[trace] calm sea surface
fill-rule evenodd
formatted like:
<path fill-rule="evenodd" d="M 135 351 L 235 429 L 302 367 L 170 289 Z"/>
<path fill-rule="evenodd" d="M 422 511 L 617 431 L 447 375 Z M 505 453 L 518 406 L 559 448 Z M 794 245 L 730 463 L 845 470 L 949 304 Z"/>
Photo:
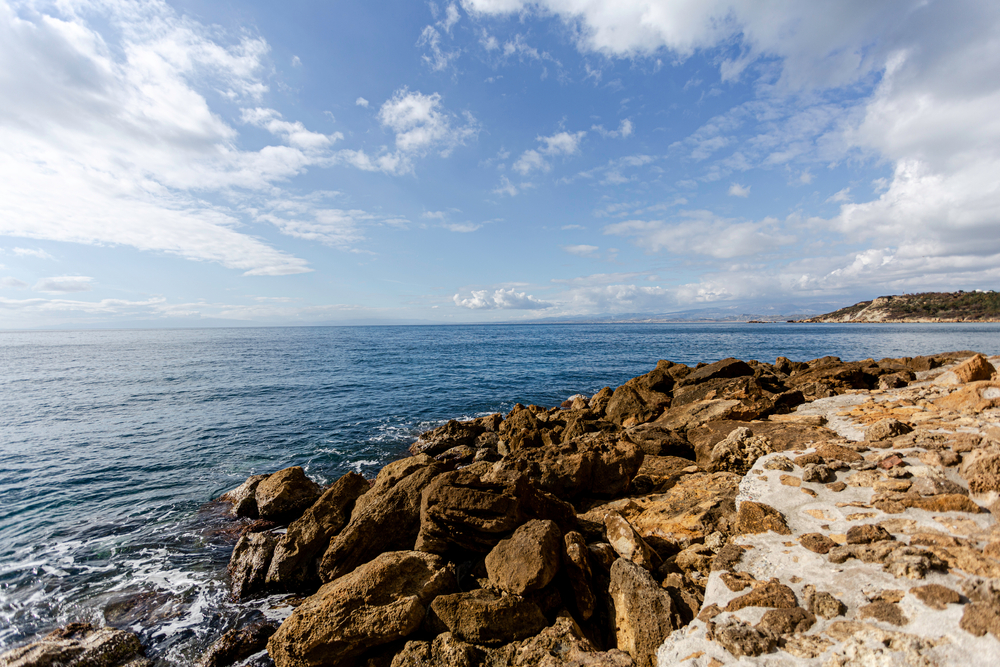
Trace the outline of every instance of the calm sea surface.
<path fill-rule="evenodd" d="M 108 621 L 136 630 L 160 665 L 190 664 L 210 642 L 239 621 L 268 612 L 274 599 L 236 605 L 228 601 L 225 569 L 232 543 L 216 510 L 204 504 L 252 474 L 301 464 L 316 481 L 327 482 L 352 469 L 371 477 L 381 465 L 402 455 L 418 433 L 451 418 L 509 410 L 515 402 L 555 405 L 574 393 L 591 393 L 652 369 L 659 358 L 688 363 L 734 357 L 773 362 L 778 355 L 801 361 L 832 354 L 847 360 L 917 355 L 961 349 L 1000 354 L 1000 325 L 791 325 L 777 324 L 603 325 L 362 327 L 40 332 L 0 332 L 0 650 L 72 620 Z"/>

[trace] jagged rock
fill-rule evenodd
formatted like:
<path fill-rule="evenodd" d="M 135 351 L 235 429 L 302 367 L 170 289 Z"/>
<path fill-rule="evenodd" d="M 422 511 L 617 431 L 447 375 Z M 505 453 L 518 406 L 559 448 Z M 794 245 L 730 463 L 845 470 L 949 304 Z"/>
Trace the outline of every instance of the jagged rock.
<path fill-rule="evenodd" d="M 697 469 L 693 460 L 671 456 L 654 456 L 647 453 L 644 457 L 643 462 L 632 481 L 631 490 L 634 494 L 648 495 L 667 491 L 684 477 L 692 472 L 692 466 Z"/>
<path fill-rule="evenodd" d="M 496 477 L 513 473 L 524 474 L 542 490 L 564 499 L 571 499 L 581 494 L 604 496 L 618 496 L 625 492 L 641 466 L 644 454 L 638 446 L 625 440 L 619 440 L 600 433 L 575 439 L 561 444 L 531 449 L 523 449 L 508 455 L 495 464 L 491 476 Z"/>
<path fill-rule="evenodd" d="M 743 475 L 747 473 L 757 459 L 773 451 L 767 437 L 755 436 L 749 428 L 743 427 L 737 427 L 728 436 L 713 447 L 711 455 L 709 470 L 714 471 L 726 471 Z"/>
<path fill-rule="evenodd" d="M 643 512 L 630 518 L 630 522 L 644 538 L 654 537 L 678 543 L 689 543 L 700 540 L 717 531 L 729 532 L 736 515 L 735 499 L 741 477 L 733 473 L 720 472 L 711 474 L 697 473 L 682 477 L 668 492 L 647 498 L 642 505 Z"/>
<path fill-rule="evenodd" d="M 803 596 L 806 609 L 818 616 L 825 619 L 832 619 L 845 613 L 847 609 L 843 603 L 828 592 L 822 591 L 816 591 L 815 587 L 811 585 L 806 585 L 803 589 Z"/>
<path fill-rule="evenodd" d="M 972 602 L 964 607 L 963 614 L 960 623 L 960 628 L 975 636 L 980 637 L 988 632 L 1000 641 L 1000 605 L 981 602 Z"/>
<path fill-rule="evenodd" d="M 800 544 L 807 549 L 815 553 L 824 554 L 828 553 L 831 549 L 835 547 L 836 543 L 827 536 L 820 533 L 809 533 L 801 536 L 800 540 Z"/>
<path fill-rule="evenodd" d="M 499 449 L 501 454 L 507 454 L 525 449 L 543 446 L 541 424 L 534 411 L 517 403 L 500 425 L 498 431 L 501 439 Z"/>
<path fill-rule="evenodd" d="M 866 442 L 876 442 L 888 440 L 900 435 L 903 435 L 912 431 L 912 427 L 898 420 L 890 418 L 886 418 L 874 423 L 865 430 L 864 438 Z"/>
<path fill-rule="evenodd" d="M 608 512 L 604 520 L 607 539 L 619 556 L 649 570 L 655 569 L 656 565 L 653 552 L 640 535 L 626 519 L 617 512 Z"/>
<path fill-rule="evenodd" d="M 588 403 L 589 409 L 599 416 L 604 416 L 607 406 L 613 395 L 613 390 L 609 387 L 604 387 L 592 396 Z"/>
<path fill-rule="evenodd" d="M 231 586 L 232 594 L 235 599 L 246 599 L 264 590 L 267 574 L 278 539 L 277 535 L 267 532 L 245 533 L 239 540 L 234 548 L 228 568 L 231 580 Z"/>
<path fill-rule="evenodd" d="M 420 510 L 420 526 L 416 544 L 418 550 L 441 554 L 454 551 L 485 554 L 494 548 L 500 540 L 509 537 L 517 527 L 532 519 L 553 520 L 563 532 L 575 529 L 575 512 L 571 505 L 536 489 L 524 475 L 498 475 L 494 480 L 486 480 L 469 468 L 443 474 L 428 485 L 422 496 Z"/>
<path fill-rule="evenodd" d="M 760 607 L 792 609 L 798 606 L 795 594 L 789 587 L 783 584 L 776 578 L 772 578 L 769 582 L 759 585 L 750 592 L 732 599 L 726 606 L 725 611 L 733 612 L 748 607 Z"/>
<path fill-rule="evenodd" d="M 553 625 L 544 629 L 536 636 L 526 640 L 517 647 L 511 667 L 632 667 L 636 664 L 628 654 L 616 649 L 602 652 L 583 636 L 583 632 L 572 619 L 566 616 L 559 616 Z"/>
<path fill-rule="evenodd" d="M 199 667 L 228 667 L 265 649 L 269 638 L 274 634 L 277 628 L 269 623 L 256 623 L 241 629 L 234 628 L 228 631 L 217 640 L 202 657 L 198 664 Z"/>
<path fill-rule="evenodd" d="M 321 487 L 307 477 L 301 467 L 293 466 L 274 473 L 257 485 L 255 494 L 258 511 L 261 518 L 275 521 L 279 523 L 288 523 L 296 519 L 319 498 L 322 492 Z"/>
<path fill-rule="evenodd" d="M 239 486 L 224 494 L 220 497 L 221 501 L 231 502 L 232 506 L 230 513 L 235 516 L 254 518 L 259 516 L 256 497 L 256 489 L 261 482 L 267 479 L 270 475 L 251 475 Z"/>
<path fill-rule="evenodd" d="M 90 623 L 78 623 L 70 624 L 48 634 L 38 641 L 0 653 L 0 664 L 4 667 L 94 667 L 150 667 L 153 663 L 142 656 L 144 652 L 138 637 L 133 633 L 109 627 L 94 628 Z"/>
<path fill-rule="evenodd" d="M 609 592 L 613 602 L 617 648 L 627 652 L 639 667 L 653 667 L 657 649 L 671 632 L 677 628 L 672 621 L 676 615 L 670 594 L 662 589 L 647 570 L 623 558 L 619 558 L 611 567 Z"/>
<path fill-rule="evenodd" d="M 770 531 L 783 535 L 790 535 L 791 533 L 783 516 L 778 510 L 765 504 L 749 501 L 745 501 L 740 504 L 737 515 L 737 533 L 742 534 L 757 534 Z"/>
<path fill-rule="evenodd" d="M 441 633 L 431 641 L 408 641 L 402 650 L 393 657 L 390 667 L 477 667 L 481 662 L 480 651 L 474 646 L 456 639 L 451 633 Z"/>
<path fill-rule="evenodd" d="M 735 617 L 730 617 L 726 622 L 714 628 L 713 639 L 735 657 L 739 658 L 745 656 L 755 657 L 772 651 L 777 643 L 776 638 L 771 634 L 755 628 Z"/>
<path fill-rule="evenodd" d="M 649 405 L 643 398 L 635 387 L 626 384 L 619 387 L 615 390 L 605 410 L 605 418 L 609 421 L 620 426 L 627 420 L 634 419 L 638 423 L 645 423 L 660 413 L 657 407 Z"/>
<path fill-rule="evenodd" d="M 694 460 L 694 450 L 690 443 L 680 434 L 675 431 L 655 423 L 648 423 L 631 427 L 626 430 L 626 437 L 641 448 L 646 455 L 661 456 L 674 456 Z"/>
<path fill-rule="evenodd" d="M 348 472 L 331 485 L 303 515 L 289 526 L 287 532 L 278 540 L 266 577 L 267 586 L 273 590 L 296 591 L 301 592 L 318 587 L 317 559 L 326 551 L 332 538 L 342 530 L 349 520 L 357 499 L 369 490 L 369 484 L 360 474 Z"/>
<path fill-rule="evenodd" d="M 665 428 L 679 432 L 686 432 L 710 422 L 730 419 L 740 410 L 740 401 L 732 399 L 709 399 L 667 409 L 654 423 Z"/>
<path fill-rule="evenodd" d="M 898 626 L 906 625 L 909 621 L 897 604 L 883 600 L 877 600 L 858 609 L 858 618 L 862 619 L 868 618 Z"/>
<path fill-rule="evenodd" d="M 427 455 L 418 455 L 388 464 L 379 473 L 372 488 L 357 500 L 349 522 L 337 536 L 332 539 L 319 564 L 318 573 L 322 581 L 329 582 L 348 573 L 383 552 L 412 549 L 420 528 L 421 495 L 424 489 L 444 468 Z"/>
<path fill-rule="evenodd" d="M 847 544 L 868 544 L 885 540 L 893 540 L 894 538 L 886 529 L 879 525 L 875 524 L 867 524 L 865 525 L 855 525 L 850 527 L 847 532 L 846 537 Z"/>
<path fill-rule="evenodd" d="M 317 593 L 298 606 L 268 642 L 267 649 L 277 667 L 333 667 L 350 664 L 352 658 L 373 647 L 404 638 L 419 628 L 426 612 L 426 606 L 439 595 L 450 593 L 457 586 L 454 577 L 444 560 L 435 555 L 411 551 L 383 553 L 349 573 L 321 587 Z"/>
<path fill-rule="evenodd" d="M 961 363 L 950 371 L 935 379 L 935 383 L 940 384 L 950 384 L 955 385 L 973 382 L 990 380 L 997 371 L 983 354 L 976 354 Z"/>
<path fill-rule="evenodd" d="M 934 400 L 933 404 L 939 408 L 969 414 L 978 414 L 988 409 L 1000 407 L 1000 381 L 982 381 L 967 384 L 948 394 Z"/>
<path fill-rule="evenodd" d="M 752 376 L 755 372 L 746 362 L 733 358 L 728 358 L 703 366 L 692 371 L 680 383 L 684 386 L 719 378 L 734 378 L 744 376 Z"/>
<path fill-rule="evenodd" d="M 455 420 L 449 420 L 446 424 L 421 434 L 416 442 L 409 447 L 410 454 L 424 454 L 435 456 L 457 446 L 470 446 L 474 444 L 479 436 L 487 430 L 484 424 L 473 421 L 462 422 Z"/>
<path fill-rule="evenodd" d="M 578 532 L 573 531 L 566 533 L 563 537 L 563 566 L 562 570 L 569 584 L 572 595 L 570 599 L 578 617 L 582 621 L 588 620 L 594 613 L 596 600 L 592 588 L 593 576 L 589 562 L 587 546 L 583 536 Z"/>
<path fill-rule="evenodd" d="M 773 452 L 780 452 L 804 448 L 816 443 L 821 443 L 837 438 L 836 433 L 822 426 L 791 422 L 755 421 L 746 422 L 728 419 L 716 420 L 705 423 L 687 431 L 686 435 L 695 451 L 698 464 L 706 468 L 710 464 L 712 451 L 715 445 L 730 435 L 736 428 L 748 427 L 754 435 L 767 438 Z"/>
<path fill-rule="evenodd" d="M 973 451 L 966 455 L 959 470 L 961 476 L 968 482 L 970 491 L 977 494 L 987 494 L 1000 491 L 1000 446 L 994 445 Z"/>
<path fill-rule="evenodd" d="M 547 625 L 547 621 L 537 605 L 518 596 L 508 596 L 500 597 L 486 590 L 478 589 L 469 592 L 441 595 L 435 598 L 430 606 L 429 626 L 435 629 L 447 629 L 456 639 L 478 645 L 495 645 L 508 643 L 536 634 Z"/>
<path fill-rule="evenodd" d="M 782 635 L 807 632 L 816 622 L 816 618 L 814 614 L 800 607 L 773 609 L 766 612 L 759 623 L 755 626 L 758 630 L 776 635 Z"/>
<path fill-rule="evenodd" d="M 486 557 L 485 564 L 490 581 L 503 590 L 516 595 L 521 595 L 547 586 L 559 569 L 562 535 L 558 527 L 552 520 L 532 520 L 517 528 L 511 537 L 500 541 Z"/>

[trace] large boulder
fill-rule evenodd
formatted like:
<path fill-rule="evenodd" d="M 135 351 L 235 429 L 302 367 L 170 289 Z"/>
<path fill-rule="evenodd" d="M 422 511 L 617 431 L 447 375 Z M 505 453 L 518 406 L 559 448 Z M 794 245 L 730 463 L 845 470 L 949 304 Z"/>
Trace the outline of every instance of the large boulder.
<path fill-rule="evenodd" d="M 557 525 L 551 520 L 532 520 L 519 527 L 510 538 L 500 541 L 486 557 L 485 564 L 490 582 L 507 592 L 520 595 L 546 587 L 559 569 L 562 543 L 562 535 Z"/>
<path fill-rule="evenodd" d="M 744 361 L 733 358 L 727 358 L 722 360 L 703 366 L 692 371 L 681 381 L 680 385 L 689 385 L 716 379 L 727 379 L 754 375 L 754 369 Z"/>
<path fill-rule="evenodd" d="M 260 483 L 268 478 L 268 474 L 250 476 L 239 486 L 227 492 L 220 497 L 221 501 L 228 502 L 232 505 L 230 513 L 235 516 L 252 518 L 257 519 L 259 515 L 256 497 L 256 490 Z"/>
<path fill-rule="evenodd" d="M 318 499 L 322 492 L 322 488 L 307 477 L 301 467 L 293 466 L 274 473 L 257 485 L 255 495 L 258 511 L 261 518 L 281 523 L 289 523 L 297 518 Z"/>
<path fill-rule="evenodd" d="M 233 597 L 239 600 L 246 599 L 264 590 L 268 571 L 279 537 L 269 532 L 247 532 L 239 540 L 233 550 L 228 568 L 231 580 L 231 589 Z"/>
<path fill-rule="evenodd" d="M 420 528 L 420 514 L 421 494 L 431 481 L 444 470 L 443 466 L 426 455 L 418 455 L 388 464 L 379 473 L 372 488 L 357 500 L 349 522 L 339 534 L 332 539 L 319 564 L 318 573 L 322 582 L 330 582 L 384 552 L 412 549 Z"/>
<path fill-rule="evenodd" d="M 706 423 L 719 420 L 736 419 L 741 412 L 742 406 L 739 400 L 731 399 L 706 399 L 668 409 L 653 423 L 658 426 L 681 433 L 685 433 Z"/>
<path fill-rule="evenodd" d="M 320 582 L 317 569 L 319 557 L 326 551 L 332 538 L 339 533 L 348 522 L 357 499 L 369 490 L 369 485 L 362 475 L 352 472 L 348 472 L 331 485 L 315 503 L 298 519 L 291 524 L 276 545 L 266 578 L 267 587 L 276 590 L 303 592 L 317 588 Z"/>
<path fill-rule="evenodd" d="M 657 649 L 676 628 L 673 621 L 676 616 L 672 599 L 669 593 L 661 587 L 647 570 L 634 563 L 621 557 L 611 566 L 609 595 L 613 601 L 617 648 L 628 653 L 639 667 L 654 667 Z"/>
<path fill-rule="evenodd" d="M 592 434 L 560 444 L 532 449 L 524 449 L 507 455 L 494 465 L 492 475 L 515 473 L 524 474 L 541 489 L 561 498 L 571 499 L 582 494 L 602 496 L 617 496 L 624 493 L 641 466 L 644 454 L 638 446 L 631 442 L 603 434 Z"/>
<path fill-rule="evenodd" d="M 489 553 L 502 539 L 507 538 L 521 525 L 533 519 L 551 519 L 566 533 L 575 526 L 575 513 L 571 505 L 536 489 L 524 475 L 497 475 L 490 479 L 483 479 L 474 465 L 465 469 L 442 474 L 429 484 L 422 496 L 420 512 L 420 526 L 416 546 L 418 550 L 442 554 L 450 552 L 481 554 Z"/>
<path fill-rule="evenodd" d="M 229 667 L 265 649 L 269 638 L 273 635 L 277 627 L 268 623 L 255 623 L 242 628 L 233 628 L 222 635 L 205 653 L 198 663 L 198 667 Z"/>
<path fill-rule="evenodd" d="M 547 625 L 547 620 L 537 605 L 518 596 L 508 596 L 500 597 L 482 588 L 467 592 L 438 596 L 431 604 L 428 625 L 437 630 L 447 629 L 456 639 L 478 645 L 491 645 L 504 644 L 534 635 Z"/>
<path fill-rule="evenodd" d="M 630 419 L 634 423 L 645 423 L 659 414 L 663 410 L 657 406 L 647 403 L 637 389 L 633 385 L 625 384 L 615 390 L 605 410 L 605 419 L 619 426 Z"/>
<path fill-rule="evenodd" d="M 277 667 L 335 667 L 352 664 L 352 659 L 370 648 L 405 638 L 419 628 L 424 619 L 427 606 L 438 596 L 452 592 L 456 586 L 455 578 L 443 559 L 435 555 L 410 551 L 383 553 L 349 573 L 321 587 L 317 593 L 298 606 L 268 642 L 267 650 Z"/>
<path fill-rule="evenodd" d="M 4 667 L 58 667 L 62 665 L 77 667 L 148 667 L 153 663 L 143 657 L 143 648 L 137 636 L 129 631 L 107 627 L 95 629 L 90 623 L 72 623 L 46 635 L 40 640 L 0 654 L 0 664 Z"/>

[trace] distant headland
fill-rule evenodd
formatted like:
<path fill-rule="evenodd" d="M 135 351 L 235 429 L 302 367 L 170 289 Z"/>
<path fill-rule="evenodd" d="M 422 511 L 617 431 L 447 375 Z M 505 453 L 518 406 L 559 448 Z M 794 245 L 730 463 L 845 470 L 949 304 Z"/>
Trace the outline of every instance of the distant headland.
<path fill-rule="evenodd" d="M 797 321 L 809 323 L 836 323 L 857 322 L 861 323 L 940 322 L 1000 322 L 1000 292 L 978 290 L 970 292 L 931 292 L 878 297 L 873 300 L 863 302 L 825 314 Z"/>

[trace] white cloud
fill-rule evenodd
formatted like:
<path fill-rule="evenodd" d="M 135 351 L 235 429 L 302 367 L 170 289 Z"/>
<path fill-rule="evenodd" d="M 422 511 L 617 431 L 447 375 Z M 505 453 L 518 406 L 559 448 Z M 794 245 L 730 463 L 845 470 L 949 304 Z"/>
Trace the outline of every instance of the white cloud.
<path fill-rule="evenodd" d="M 606 130 L 603 125 L 593 125 L 591 130 L 596 132 L 604 138 L 626 138 L 632 134 L 634 130 L 633 123 L 628 119 L 624 119 L 620 124 L 618 130 Z"/>
<path fill-rule="evenodd" d="M 457 117 L 442 108 L 440 94 L 424 95 L 418 91 L 411 92 L 404 86 L 395 92 L 393 96 L 382 105 L 378 115 L 380 122 L 396 134 L 395 141 L 397 149 L 405 153 L 422 154 L 430 150 L 437 150 L 442 156 L 446 156 L 455 148 L 478 135 L 479 125 L 471 115 L 466 113 L 465 124 L 457 124 Z"/>
<path fill-rule="evenodd" d="M 538 150 L 532 149 L 526 150 L 514 164 L 512 168 L 523 176 L 535 171 L 549 172 L 551 165 L 543 156 L 567 156 L 579 153 L 580 144 L 587 132 L 570 133 L 563 131 L 550 136 L 539 136 L 535 138 L 540 144 Z"/>
<path fill-rule="evenodd" d="M 359 96 L 356 100 L 355 103 L 356 105 L 361 107 L 368 108 L 369 106 L 369 101 L 363 97 Z"/>
<path fill-rule="evenodd" d="M 274 135 L 281 137 L 290 145 L 300 149 L 307 153 L 322 152 L 338 140 L 343 139 L 343 135 L 339 132 L 329 135 L 310 131 L 300 122 L 289 122 L 281 120 L 281 114 L 275 110 L 257 107 L 250 109 L 241 109 L 241 120 L 245 123 L 257 126 L 266 129 Z"/>
<path fill-rule="evenodd" d="M 573 230 L 582 230 L 586 227 L 576 224 L 571 224 L 569 225 L 563 225 L 560 229 L 564 231 Z"/>
<path fill-rule="evenodd" d="M 826 199 L 827 203 L 833 202 L 848 203 L 852 200 L 850 193 L 851 187 L 846 187 L 837 192 Z"/>
<path fill-rule="evenodd" d="M 302 65 L 301 59 L 297 55 L 292 57 L 291 64 L 294 67 L 301 67 Z"/>
<path fill-rule="evenodd" d="M 20 256 L 34 257 L 40 259 L 51 260 L 55 258 L 47 252 L 41 249 L 34 249 L 15 247 L 13 250 L 13 255 Z"/>
<path fill-rule="evenodd" d="M 5 288 L 10 288 L 21 289 L 26 288 L 28 284 L 15 278 L 7 276 L 9 277 L 0 278 L 0 287 Z"/>
<path fill-rule="evenodd" d="M 462 233 L 470 233 L 482 228 L 483 224 L 467 222 L 468 223 L 446 223 L 441 226 L 453 232 Z"/>
<path fill-rule="evenodd" d="M 604 234 L 630 237 L 639 246 L 650 252 L 666 251 L 675 255 L 695 254 L 722 259 L 753 255 L 773 251 L 776 247 L 794 242 L 794 237 L 784 232 L 776 219 L 768 218 L 760 222 L 741 221 L 720 218 L 708 211 L 683 211 L 678 220 L 670 222 L 659 220 L 646 221 L 632 220 L 608 225 L 603 228 Z"/>
<path fill-rule="evenodd" d="M 522 154 L 512 166 L 514 170 L 523 175 L 527 175 L 533 171 L 542 171 L 546 172 L 550 170 L 551 166 L 539 152 L 530 148 Z"/>
<path fill-rule="evenodd" d="M 50 277 L 41 279 L 33 286 L 32 290 L 49 293 L 66 293 L 90 291 L 92 289 L 91 282 L 93 278 L 82 276 L 60 276 L 56 277 Z"/>
<path fill-rule="evenodd" d="M 599 249 L 599 246 L 588 245 L 584 245 L 572 245 L 562 246 L 563 250 L 570 254 L 583 257 L 591 257 L 595 255 Z"/>
<path fill-rule="evenodd" d="M 733 182 L 730 186 L 728 190 L 728 195 L 744 198 L 748 197 L 750 193 L 750 186 L 744 186 L 740 184 Z"/>
<path fill-rule="evenodd" d="M 463 298 L 458 294 L 454 295 L 453 300 L 456 306 L 476 310 L 500 309 L 523 310 L 533 310 L 550 308 L 553 304 L 545 302 L 523 292 L 516 292 L 514 288 L 504 289 L 496 289 L 491 295 L 489 290 L 472 290 L 469 298 Z"/>

